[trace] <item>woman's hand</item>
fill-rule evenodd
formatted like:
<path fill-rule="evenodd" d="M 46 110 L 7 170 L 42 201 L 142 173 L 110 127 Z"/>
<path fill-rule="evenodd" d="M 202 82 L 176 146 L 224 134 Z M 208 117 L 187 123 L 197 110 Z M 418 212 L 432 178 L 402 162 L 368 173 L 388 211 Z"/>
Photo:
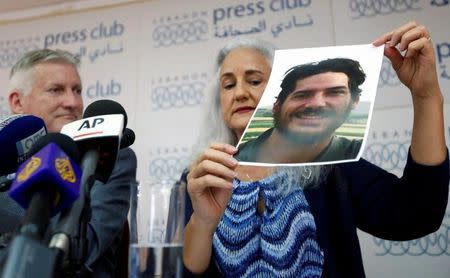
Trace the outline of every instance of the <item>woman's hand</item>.
<path fill-rule="evenodd" d="M 386 43 L 384 54 L 389 59 L 401 82 L 409 88 L 413 97 L 423 98 L 430 97 L 441 97 L 436 69 L 435 57 L 433 47 L 428 29 L 424 26 L 412 21 L 385 34 L 376 39 L 373 43 L 376 47 Z"/>
<path fill-rule="evenodd" d="M 237 161 L 231 156 L 236 153 L 236 148 L 228 144 L 220 143 L 212 143 L 200 156 L 194 164 L 190 166 L 190 171 L 187 177 L 187 190 L 190 196 L 193 208 L 193 213 L 185 229 L 183 253 L 183 260 L 185 267 L 193 273 L 200 274 L 205 272 L 210 262 L 212 251 L 212 247 L 213 235 L 229 201 L 232 193 L 233 183 L 233 179 L 236 175 L 234 170 L 237 165 Z"/>
<path fill-rule="evenodd" d="M 386 43 L 384 54 L 389 58 L 401 82 L 410 89 L 412 96 L 414 111 L 413 131 L 411 141 L 411 154 L 413 159 L 418 163 L 425 165 L 436 165 L 441 163 L 446 159 L 447 153 L 444 134 L 443 105 L 443 97 L 439 86 L 434 52 L 430 37 L 429 31 L 425 26 L 419 25 L 415 22 L 410 22 L 383 35 L 372 43 L 376 46 Z"/>
<path fill-rule="evenodd" d="M 236 175 L 235 170 L 238 161 L 231 156 L 236 153 L 236 148 L 228 144 L 222 143 L 212 143 L 209 148 L 205 150 L 191 167 L 190 171 L 187 177 L 187 189 L 191 199 L 194 211 L 192 216 L 191 221 L 195 218 L 195 224 L 207 229 L 213 234 L 222 216 L 231 196 L 233 185 L 233 180 Z"/>

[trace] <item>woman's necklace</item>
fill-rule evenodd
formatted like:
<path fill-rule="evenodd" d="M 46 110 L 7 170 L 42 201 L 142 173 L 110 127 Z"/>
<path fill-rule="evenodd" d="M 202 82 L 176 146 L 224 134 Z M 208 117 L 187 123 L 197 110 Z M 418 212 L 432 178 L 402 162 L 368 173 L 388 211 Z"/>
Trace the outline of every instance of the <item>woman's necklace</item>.
<path fill-rule="evenodd" d="M 261 216 L 263 214 L 265 210 L 265 206 L 263 197 L 263 193 L 261 189 L 258 194 L 257 210 L 257 214 Z"/>
<path fill-rule="evenodd" d="M 239 172 L 244 173 L 246 178 L 245 180 L 253 183 L 256 180 L 259 180 L 264 178 L 270 175 L 274 172 L 275 168 L 271 167 L 266 167 L 246 166 L 240 166 Z M 262 216 L 265 210 L 265 206 L 262 189 L 260 188 L 259 192 L 258 193 L 258 199 L 256 209 L 257 214 Z M 250 177 L 249 173 L 251 173 L 255 178 L 255 180 L 251 177 Z"/>
<path fill-rule="evenodd" d="M 258 198 L 256 210 L 258 215 L 262 215 L 263 214 L 265 210 L 265 206 L 264 202 L 262 189 L 260 188 L 259 192 L 258 193 Z M 246 176 L 251 183 L 253 183 L 254 182 L 252 178 L 250 177 L 248 173 L 246 173 Z"/>

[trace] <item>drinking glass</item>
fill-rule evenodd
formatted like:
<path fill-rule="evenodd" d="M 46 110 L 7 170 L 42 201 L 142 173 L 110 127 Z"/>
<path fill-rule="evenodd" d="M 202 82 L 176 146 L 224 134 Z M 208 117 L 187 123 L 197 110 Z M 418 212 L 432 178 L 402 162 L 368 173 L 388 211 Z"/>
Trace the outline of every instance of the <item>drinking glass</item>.
<path fill-rule="evenodd" d="M 183 268 L 181 255 L 182 251 L 184 227 L 185 183 L 168 180 L 163 180 L 151 179 L 139 183 L 136 192 L 132 192 L 131 198 L 130 219 L 130 242 L 129 265 L 130 277 L 142 278 L 147 277 L 182 277 Z"/>

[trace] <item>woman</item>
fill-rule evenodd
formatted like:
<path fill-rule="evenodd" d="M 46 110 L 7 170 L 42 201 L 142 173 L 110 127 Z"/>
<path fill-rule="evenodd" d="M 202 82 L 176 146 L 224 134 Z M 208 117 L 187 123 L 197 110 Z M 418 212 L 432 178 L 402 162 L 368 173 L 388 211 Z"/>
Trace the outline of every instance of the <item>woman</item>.
<path fill-rule="evenodd" d="M 376 39 L 373 44 L 378 46 L 386 43 L 385 54 L 390 60 L 399 78 L 411 91 L 414 109 L 414 126 L 409 156 L 403 177 L 399 178 L 362 159 L 357 162 L 324 167 L 299 167 L 288 170 L 262 167 L 239 166 L 233 156 L 237 152 L 233 146 L 242 135 L 268 81 L 273 50 L 269 47 L 250 41 L 235 42 L 223 48 L 218 57 L 218 94 L 214 95 L 216 114 L 224 127 L 222 131 L 218 128 L 210 137 L 219 143 L 212 143 L 198 157 L 185 175 L 190 201 L 187 205 L 187 221 L 183 253 L 183 262 L 190 273 L 211 276 L 244 277 L 263 276 L 286 277 L 364 277 L 364 272 L 356 227 L 379 237 L 391 240 L 408 240 L 426 235 L 438 229 L 444 216 L 448 196 L 449 166 L 444 136 L 443 117 L 443 99 L 438 83 L 433 49 L 427 28 L 410 22 Z"/>

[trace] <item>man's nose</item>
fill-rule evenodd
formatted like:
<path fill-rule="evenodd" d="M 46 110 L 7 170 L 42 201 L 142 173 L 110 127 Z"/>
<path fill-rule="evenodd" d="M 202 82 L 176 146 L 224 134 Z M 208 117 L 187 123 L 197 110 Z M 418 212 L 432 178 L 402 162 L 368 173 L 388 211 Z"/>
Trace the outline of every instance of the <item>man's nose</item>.
<path fill-rule="evenodd" d="M 319 91 L 314 93 L 313 93 L 309 99 L 308 100 L 306 104 L 307 107 L 322 107 L 326 106 L 326 99 L 325 92 L 321 91 Z"/>
<path fill-rule="evenodd" d="M 68 89 L 64 94 L 64 98 L 63 102 L 64 106 L 69 107 L 74 107 L 78 106 L 81 100 L 81 96 L 79 95 L 78 91 L 72 90 L 73 89 Z"/>

